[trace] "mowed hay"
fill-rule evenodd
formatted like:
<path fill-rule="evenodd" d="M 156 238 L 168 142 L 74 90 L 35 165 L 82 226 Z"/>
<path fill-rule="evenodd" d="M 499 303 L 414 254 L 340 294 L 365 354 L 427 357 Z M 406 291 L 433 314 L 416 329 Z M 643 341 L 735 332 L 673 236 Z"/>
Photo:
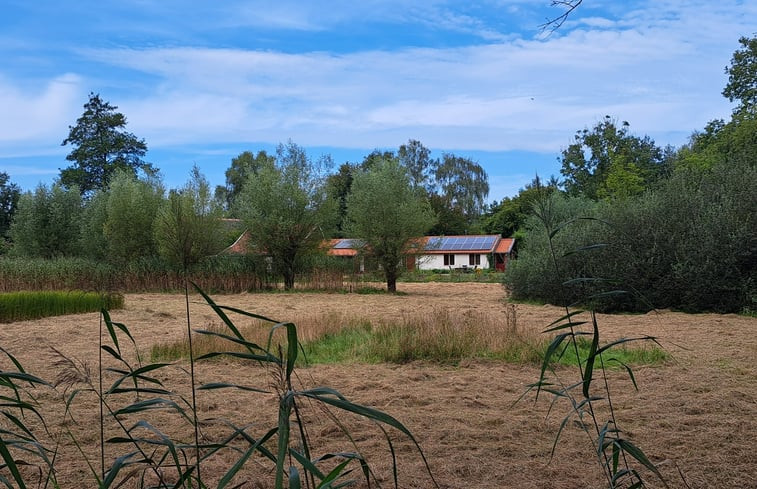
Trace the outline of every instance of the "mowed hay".
<path fill-rule="evenodd" d="M 352 399 L 390 413 L 408 426 L 419 440 L 442 487 L 576 488 L 604 486 L 595 456 L 585 435 L 572 424 L 565 430 L 550 464 L 551 443 L 568 406 L 557 404 L 549 416 L 549 395 L 535 402 L 532 396 L 512 406 L 529 384 L 538 379 L 538 367 L 517 366 L 498 360 L 441 365 L 429 362 L 365 365 L 321 365 L 300 370 L 300 380 L 308 385 L 329 385 Z M 620 428 L 660 466 L 671 487 L 685 487 L 678 475 L 679 467 L 691 487 L 753 487 L 757 476 L 757 442 L 748 434 L 757 432 L 757 340 L 754 335 L 757 319 L 730 315 L 689 315 L 667 312 L 635 316 L 599 316 L 599 325 L 606 339 L 643 334 L 656 335 L 676 360 L 662 366 L 636 369 L 637 393 L 622 370 L 609 373 Z M 398 289 L 407 295 L 281 294 L 247 294 L 213 297 L 217 302 L 281 320 L 304 318 L 309 314 L 333 314 L 339 317 L 375 317 L 399 322 L 406 318 L 444 314 L 457 315 L 506 314 L 502 288 L 493 284 L 400 284 Z M 0 345 L 16 355 L 28 371 L 52 380 L 56 373 L 46 347 L 55 346 L 65 354 L 95 364 L 97 356 L 98 317 L 97 313 L 6 324 L 0 331 Z M 113 319 L 128 325 L 143 353 L 156 343 L 180 339 L 186 332 L 183 297 L 176 295 L 127 295 L 124 311 L 113 311 Z M 276 411 L 269 397 L 238 393 L 200 392 L 200 415 L 203 419 L 224 418 L 257 423 L 261 431 L 273 425 Z M 220 361 L 199 363 L 197 373 L 200 383 L 232 378 L 250 385 L 266 386 L 270 381 L 268 372 L 250 365 Z M 390 459 L 377 429 L 356 420 L 344 419 L 356 431 L 355 441 L 390 487 Z M 431 487 L 420 460 L 403 437 L 393 433 L 400 462 L 401 487 Z M 351 447 L 322 411 L 315 410 L 306 414 L 315 424 L 308 427 L 319 448 L 337 451 Z M 60 454 L 62 487 L 81 487 L 93 484 L 74 448 L 65 443 Z M 550 306 L 518 305 L 517 326 L 537 333 L 565 312 Z M 191 305 L 194 328 L 207 328 L 219 321 L 196 296 Z M 84 403 L 76 413 L 80 435 L 96 429 L 96 403 Z M 253 461 L 246 468 L 250 487 L 272 487 L 262 463 Z M 187 381 L 185 373 L 179 367 L 163 381 L 176 388 Z M 209 473 L 222 473 L 222 460 L 215 460 L 202 470 Z M 182 433 L 187 427 L 169 425 L 164 431 Z M 575 381 L 574 371 L 566 367 L 559 372 Z M 661 487 L 649 474 L 650 487 Z M 51 404 L 50 419 L 60 410 Z M 43 394 L 43 400 L 53 402 L 53 394 Z M 85 439 L 96 444 L 95 432 Z"/>

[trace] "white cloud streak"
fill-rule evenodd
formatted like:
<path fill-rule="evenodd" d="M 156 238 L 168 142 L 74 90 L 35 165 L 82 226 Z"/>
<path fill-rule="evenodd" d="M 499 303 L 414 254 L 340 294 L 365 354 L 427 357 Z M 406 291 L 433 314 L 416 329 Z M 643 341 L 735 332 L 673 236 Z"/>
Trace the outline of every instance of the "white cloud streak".
<path fill-rule="evenodd" d="M 365 51 L 343 54 L 325 52 L 287 53 L 227 48 L 174 47 L 81 50 L 80 55 L 103 68 L 134 72 L 149 77 L 135 93 L 113 101 L 128 117 L 130 130 L 148 141 L 151 147 L 203 142 L 276 142 L 291 138 L 300 144 L 357 148 L 394 147 L 412 137 L 435 149 L 525 150 L 557 153 L 575 131 L 592 124 L 607 114 L 629 121 L 634 132 L 650 134 L 661 142 L 678 144 L 712 118 L 726 116 L 730 107 L 720 94 L 726 80 L 723 71 L 741 35 L 749 35 L 755 7 L 743 2 L 689 2 L 671 1 L 651 3 L 649 8 L 627 12 L 617 20 L 595 15 L 570 20 L 572 24 L 543 40 L 514 39 L 491 32 L 482 36 L 497 41 L 460 48 L 411 48 L 395 51 Z M 9 146 L 61 139 L 61 129 L 71 124 L 80 110 L 88 80 L 81 74 L 63 74 L 36 92 L 23 90 L 12 80 L 0 80 L 0 101 L 6 112 L 0 127 L 0 142 Z M 239 23 L 252 18 L 290 29 L 319 29 L 304 18 L 287 16 L 284 11 L 270 10 L 264 16 L 240 13 Z M 485 29 L 474 19 L 437 9 L 437 16 L 454 29 L 468 30 Z"/>

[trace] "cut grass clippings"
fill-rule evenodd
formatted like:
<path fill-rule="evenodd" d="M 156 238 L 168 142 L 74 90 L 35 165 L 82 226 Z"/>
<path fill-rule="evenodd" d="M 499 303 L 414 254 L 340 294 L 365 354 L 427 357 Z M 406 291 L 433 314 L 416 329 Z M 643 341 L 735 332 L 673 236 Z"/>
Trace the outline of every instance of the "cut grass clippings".
<path fill-rule="evenodd" d="M 100 293 L 77 291 L 21 291 L 19 292 L 0 293 L 0 322 L 5 323 L 28 320 L 32 320 L 47 317 L 100 311 L 102 309 L 121 309 L 124 305 L 124 297 L 120 294 L 110 293 L 104 294 Z"/>

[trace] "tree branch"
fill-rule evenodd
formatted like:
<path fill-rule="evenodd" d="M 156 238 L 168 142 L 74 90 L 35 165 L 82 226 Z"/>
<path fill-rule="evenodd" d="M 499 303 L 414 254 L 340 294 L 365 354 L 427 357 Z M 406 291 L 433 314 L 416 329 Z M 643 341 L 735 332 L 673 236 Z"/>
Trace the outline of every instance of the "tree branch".
<path fill-rule="evenodd" d="M 560 7 L 564 9 L 564 12 L 560 15 L 551 19 L 547 17 L 547 21 L 543 24 L 539 26 L 542 30 L 542 31 L 547 30 L 551 33 L 560 28 L 570 15 L 575 10 L 580 6 L 583 0 L 553 0 L 550 6 L 556 7 Z"/>

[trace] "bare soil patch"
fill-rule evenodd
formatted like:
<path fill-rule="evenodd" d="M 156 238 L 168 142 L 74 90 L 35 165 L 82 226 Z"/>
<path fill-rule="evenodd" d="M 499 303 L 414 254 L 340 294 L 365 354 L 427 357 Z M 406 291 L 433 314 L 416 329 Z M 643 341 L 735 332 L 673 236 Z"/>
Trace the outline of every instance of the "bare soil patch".
<path fill-rule="evenodd" d="M 329 385 L 353 400 L 389 412 L 408 426 L 422 445 L 439 485 L 444 488 L 559 488 L 604 487 L 588 438 L 576 426 L 567 427 L 550 463 L 551 443 L 568 406 L 558 404 L 548 417 L 548 395 L 535 402 L 532 396 L 513 406 L 528 384 L 538 379 L 538 367 L 469 360 L 455 367 L 429 364 L 318 366 L 301 370 L 300 377 L 306 386 Z M 686 487 L 678 475 L 679 468 L 690 488 L 757 487 L 757 319 L 731 315 L 691 315 L 667 311 L 633 316 L 600 315 L 599 322 L 605 338 L 644 334 L 656 335 L 676 360 L 668 365 L 636 369 L 638 393 L 622 371 L 610 375 L 620 428 L 660 466 L 671 487 Z M 494 284 L 399 284 L 398 289 L 407 295 L 377 295 L 306 293 L 243 294 L 213 297 L 217 302 L 287 321 L 327 312 L 390 318 L 445 309 L 461 311 L 483 309 L 504 315 L 506 304 L 501 286 Z M 51 348 L 96 367 L 97 357 L 98 314 L 86 314 L 1 325 L 0 346 L 17 356 L 28 371 L 51 380 L 58 374 Z M 127 324 L 145 353 L 152 344 L 185 335 L 184 296 L 143 294 L 126 296 L 126 309 L 112 312 L 114 320 Z M 258 423 L 260 435 L 275 423 L 275 402 L 271 397 L 232 393 L 204 392 L 200 394 L 200 414 L 203 419 L 221 418 Z M 216 361 L 200 363 L 197 374 L 201 383 L 231 378 L 249 385 L 266 386 L 270 372 L 233 362 Z M 389 456 L 379 430 L 354 420 L 342 420 L 356 430 L 356 441 L 390 488 Z M 401 487 L 416 488 L 433 487 L 411 445 L 397 436 Z M 75 448 L 64 440 L 59 465 L 62 487 L 95 486 Z M 324 413 L 315 408 L 306 415 L 311 422 L 309 433 L 325 450 L 337 451 L 351 448 Z M 71 427 L 83 443 L 97 447 L 97 405 L 83 397 L 75 411 L 77 424 Z M 518 323 L 540 331 L 563 313 L 558 307 L 517 305 Z M 247 487 L 272 487 L 269 465 L 253 459 L 240 480 L 249 480 Z M 193 328 L 203 328 L 220 322 L 198 296 L 192 296 Z M 40 392 L 54 431 L 60 427 L 62 407 L 58 392 Z M 177 367 L 162 380 L 172 387 L 186 386 L 187 374 Z M 155 421 L 167 432 L 185 433 L 169 416 L 157 415 Z M 225 460 L 216 460 L 202 468 L 207 472 L 221 474 Z M 204 428 L 209 438 L 221 433 L 211 422 Z M 650 487 L 662 487 L 648 474 Z M 575 373 L 566 370 L 566 379 L 575 379 Z"/>

